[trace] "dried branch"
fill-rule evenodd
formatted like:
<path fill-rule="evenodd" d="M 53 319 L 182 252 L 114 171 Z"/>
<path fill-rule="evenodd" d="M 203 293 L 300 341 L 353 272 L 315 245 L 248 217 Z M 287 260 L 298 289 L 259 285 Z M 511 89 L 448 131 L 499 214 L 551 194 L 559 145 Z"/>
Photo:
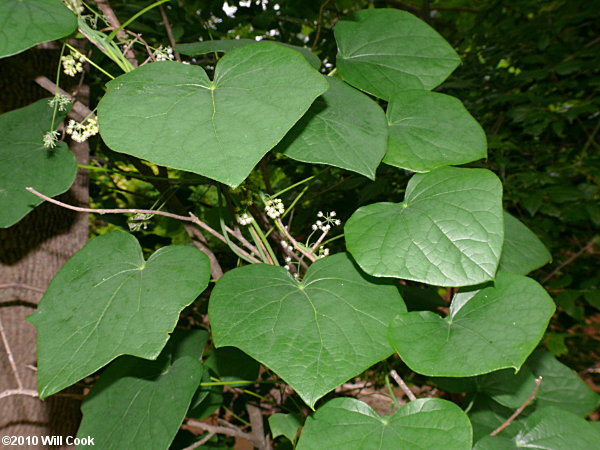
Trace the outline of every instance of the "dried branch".
<path fill-rule="evenodd" d="M 537 392 L 543 379 L 541 375 L 535 379 L 535 385 L 530 395 L 524 403 L 500 426 L 490 433 L 490 436 L 495 436 L 499 434 L 503 430 L 509 426 L 523 411 L 535 398 Z"/>
<path fill-rule="evenodd" d="M 176 41 L 175 41 L 171 26 L 169 22 L 168 17 L 163 7 L 163 5 L 159 5 L 159 8 L 163 22 L 162 23 L 165 27 L 168 38 L 172 48 L 174 49 L 176 45 Z M 181 62 L 181 58 L 178 52 L 174 51 L 174 56 L 177 61 Z"/>
<path fill-rule="evenodd" d="M 414 401 L 417 399 L 415 395 L 410 389 L 399 375 L 395 370 L 391 370 L 390 375 L 396 382 L 405 394 L 406 394 L 410 401 Z"/>
<path fill-rule="evenodd" d="M 565 267 L 570 264 L 578 258 L 585 252 L 593 249 L 593 247 L 598 240 L 598 236 L 594 236 L 587 244 L 561 264 L 542 280 L 540 284 L 544 284 L 548 281 L 558 273 Z"/>
<path fill-rule="evenodd" d="M 295 249 L 298 251 L 308 259 L 313 262 L 317 260 L 316 256 L 310 253 L 303 249 L 301 245 L 292 237 L 287 228 L 282 222 L 280 218 L 276 218 L 276 222 L 281 231 L 284 235 L 286 239 L 290 241 Z"/>
<path fill-rule="evenodd" d="M 2 320 L 0 318 L 0 337 L 5 348 L 10 365 L 17 383 L 18 388 L 17 391 L 23 391 L 23 384 L 19 375 L 17 367 L 7 338 Z"/>
<path fill-rule="evenodd" d="M 74 96 L 65 91 L 59 87 L 45 76 L 37 76 L 34 81 L 40 86 L 46 90 L 53 94 L 57 92 L 66 97 L 71 101 L 73 105 L 71 110 L 70 115 L 73 115 L 76 120 L 80 122 L 87 117 L 94 118 L 95 120 L 96 116 L 93 113 L 87 106 L 80 102 L 76 100 Z"/>
<path fill-rule="evenodd" d="M 45 289 L 39 288 L 25 284 L 21 283 L 8 283 L 4 284 L 0 284 L 0 289 L 17 288 L 25 289 L 33 291 L 40 293 L 45 293 Z"/>
<path fill-rule="evenodd" d="M 187 419 L 184 425 L 184 429 L 187 428 L 197 429 L 211 433 L 216 434 L 220 434 L 232 437 L 244 439 L 252 443 L 258 447 L 257 442 L 255 442 L 253 435 L 242 431 L 238 428 L 231 424 L 227 426 L 220 426 L 212 425 L 193 419 Z"/>
<path fill-rule="evenodd" d="M 10 389 L 2 392 L 0 392 L 0 399 L 12 396 L 18 395 L 22 395 L 37 398 L 38 396 L 38 392 L 33 390 L 23 389 Z"/>

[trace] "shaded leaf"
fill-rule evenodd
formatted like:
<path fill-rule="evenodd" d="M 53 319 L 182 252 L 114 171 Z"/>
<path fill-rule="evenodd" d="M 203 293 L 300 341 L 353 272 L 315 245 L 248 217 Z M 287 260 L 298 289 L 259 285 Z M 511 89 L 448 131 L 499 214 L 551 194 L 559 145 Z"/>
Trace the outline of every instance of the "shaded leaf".
<path fill-rule="evenodd" d="M 202 349 L 198 348 L 195 356 L 186 355 L 187 349 L 176 355 L 177 347 L 168 344 L 155 362 L 130 356 L 123 356 L 114 361 L 95 384 L 82 406 L 83 419 L 78 432 L 78 437 L 83 438 L 91 435 L 94 439 L 94 445 L 104 449 L 133 449 L 168 448 L 176 434 L 186 414 L 189 404 L 201 378 L 203 369 L 198 359 Z"/>
<path fill-rule="evenodd" d="M 461 449 L 471 449 L 472 432 L 470 423 L 465 413 L 456 405 L 448 401 L 436 398 L 418 399 L 403 406 L 391 416 L 380 416 L 366 404 L 353 398 L 335 398 L 319 408 L 315 414 L 307 419 L 297 446 L 298 450 L 333 448 L 349 450 L 367 449 L 371 450 L 388 449 L 419 450 L 428 448 Z"/>
<path fill-rule="evenodd" d="M 108 83 L 108 91 L 101 101 L 98 108 L 100 131 L 104 140 L 113 150 L 139 157 L 155 163 L 200 174 L 232 186 L 237 186 L 245 179 L 258 161 L 283 138 L 286 133 L 308 109 L 314 100 L 328 88 L 325 78 L 316 71 L 296 52 L 273 43 L 266 42 L 240 48 L 226 55 L 218 62 L 212 82 L 201 67 L 171 62 L 161 62 L 145 65 Z"/>
<path fill-rule="evenodd" d="M 52 197 L 67 191 L 74 181 L 77 170 L 75 158 L 65 143 L 59 141 L 54 148 L 43 148 L 43 135 L 50 131 L 52 123 L 53 108 L 48 106 L 48 99 L 42 99 L 26 107 L 0 115 L 0 211 L 0 227 L 8 227 L 18 222 L 35 207 L 44 201 L 24 188 L 30 186 L 47 195 Z M 66 117 L 66 112 L 56 112 L 55 127 Z"/>
<path fill-rule="evenodd" d="M 0 58 L 16 54 L 41 43 L 61 38 L 70 34 L 77 28 L 77 21 L 75 15 L 59 0 L 1 0 L 0 5 Z"/>
<path fill-rule="evenodd" d="M 334 32 L 338 47 L 337 61 L 337 69 L 343 80 L 358 88 L 383 99 L 390 100 L 394 94 L 406 89 L 432 89 L 442 83 L 460 63 L 459 57 L 449 44 L 435 30 L 419 19 L 409 13 L 395 9 L 369 9 L 356 12 L 353 21 L 341 21 L 337 23 Z"/>
<path fill-rule="evenodd" d="M 406 308 L 395 286 L 380 280 L 371 279 L 359 271 L 346 254 L 339 254 L 319 260 L 311 265 L 303 281 L 297 282 L 283 267 L 258 264 L 241 267 L 228 272 L 220 279 L 212 293 L 209 304 L 209 314 L 215 346 L 235 346 L 270 368 L 291 385 L 311 408 L 318 399 L 336 387 L 392 353 L 392 349 L 386 341 L 386 329 L 392 316 Z"/>
<path fill-rule="evenodd" d="M 277 413 L 270 416 L 268 419 L 273 439 L 279 436 L 284 436 L 292 442 L 294 442 L 299 428 L 300 428 L 301 424 L 298 418 L 292 414 L 287 414 Z"/>
<path fill-rule="evenodd" d="M 94 372 L 118 356 L 126 354 L 149 359 L 155 359 L 163 348 L 176 324 L 181 310 L 192 302 L 208 285 L 211 264 L 205 254 L 191 246 L 171 246 L 160 249 L 145 261 L 139 244 L 133 235 L 120 231 L 114 231 L 91 240 L 78 252 L 70 258 L 51 282 L 36 312 L 27 319 L 37 327 L 38 386 L 42 400 Z"/>
<path fill-rule="evenodd" d="M 205 41 L 179 44 L 173 49 L 182 54 L 190 56 L 195 56 L 214 52 L 225 53 L 247 45 L 257 44 L 257 41 L 253 39 L 240 39 L 229 39 Z M 272 42 L 297 51 L 301 53 L 305 58 L 315 69 L 319 69 L 321 65 L 321 61 L 309 48 L 292 45 L 276 41 L 268 41 L 264 40 L 260 42 Z"/>
<path fill-rule="evenodd" d="M 386 164 L 418 172 L 426 172 L 442 166 L 464 164 L 487 156 L 487 146 L 485 133 L 479 124 L 469 113 L 458 99 L 442 94 L 419 90 L 410 90 L 394 95 L 391 99 L 386 112 L 388 120 L 390 133 L 387 152 L 384 158 Z"/>
<path fill-rule="evenodd" d="M 221 381 L 227 382 L 236 381 L 253 381 L 257 379 L 259 371 L 259 363 L 235 347 L 223 347 L 214 349 L 209 358 L 205 361 L 204 365 L 215 373 Z M 238 387 L 245 386 L 241 383 L 234 386 Z"/>
<path fill-rule="evenodd" d="M 544 265 L 552 260 L 552 256 L 546 247 L 534 233 L 520 221 L 508 213 L 504 211 L 504 219 L 505 233 L 504 244 L 499 265 L 499 270 L 516 273 L 524 275 Z"/>
<path fill-rule="evenodd" d="M 502 187 L 497 177 L 487 170 L 444 167 L 428 173 L 414 175 L 408 183 L 403 204 L 379 203 L 360 208 L 351 217 L 345 225 L 346 246 L 363 270 L 372 275 L 394 277 L 417 281 L 438 286 L 457 286 L 474 285 L 493 279 L 500 256 L 503 239 L 502 211 L 501 207 Z"/>
<path fill-rule="evenodd" d="M 541 339 L 555 308 L 552 300 L 543 288 L 535 281 L 526 277 L 514 274 L 499 272 L 494 286 L 483 288 L 458 310 L 444 319 L 432 312 L 414 312 L 398 314 L 390 326 L 390 340 L 401 359 L 414 371 L 424 375 L 458 377 L 473 376 L 511 367 L 518 370 Z"/>
<path fill-rule="evenodd" d="M 380 106 L 365 95 L 337 79 L 327 78 L 330 88 L 317 99 L 306 113 L 279 144 L 278 149 L 291 158 L 302 162 L 327 164 L 356 172 L 374 180 L 376 170 L 386 151 L 387 128 L 385 115 Z"/>

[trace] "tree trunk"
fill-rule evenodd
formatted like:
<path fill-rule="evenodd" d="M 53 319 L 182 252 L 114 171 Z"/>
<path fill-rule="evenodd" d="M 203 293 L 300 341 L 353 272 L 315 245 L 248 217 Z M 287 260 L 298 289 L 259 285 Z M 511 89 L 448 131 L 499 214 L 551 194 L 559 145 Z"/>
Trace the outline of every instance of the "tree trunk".
<path fill-rule="evenodd" d="M 88 241 L 88 214 L 75 213 L 44 202 L 16 225 L 7 229 L 0 229 L 0 321 L 17 373 L 13 369 L 5 343 L 0 341 L 0 393 L 10 389 L 37 390 L 35 367 L 36 363 L 35 328 L 24 319 L 33 312 L 49 282 L 68 259 Z M 13 395 L 0 399 L 0 436 L 75 436 L 80 420 L 80 393 L 76 386 L 43 402 L 36 398 L 22 395 Z M 51 95 L 42 91 L 32 82 L 36 75 L 45 74 L 52 79 L 58 58 L 57 53 L 46 50 L 44 56 L 31 56 L 42 50 L 36 49 L 17 56 L 3 60 L 0 69 L 0 94 L 0 108 L 3 112 L 30 104 L 38 98 Z M 88 174 L 80 171 L 71 190 L 61 196 L 63 201 L 73 204 L 88 204 Z M 87 164 L 88 156 L 88 143 L 78 144 L 74 142 L 71 146 L 78 163 Z M 41 445 L 41 441 L 36 445 L 20 445 L 11 448 L 51 448 Z"/>

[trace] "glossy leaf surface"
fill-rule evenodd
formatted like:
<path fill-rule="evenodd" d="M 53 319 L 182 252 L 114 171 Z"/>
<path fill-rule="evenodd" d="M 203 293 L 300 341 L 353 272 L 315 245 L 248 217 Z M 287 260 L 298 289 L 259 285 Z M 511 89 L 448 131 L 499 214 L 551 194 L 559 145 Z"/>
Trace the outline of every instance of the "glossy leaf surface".
<path fill-rule="evenodd" d="M 386 152 L 387 126 L 384 112 L 379 105 L 363 94 L 337 79 L 328 78 L 329 89 L 316 100 L 308 111 L 284 138 L 277 148 L 287 156 L 302 162 L 327 164 L 356 172 L 374 180 L 376 169 Z"/>
<path fill-rule="evenodd" d="M 13 55 L 23 51 L 37 44 L 61 38 L 70 34 L 77 28 L 77 21 L 75 15 L 59 0 L 1 0 L 0 5 L 0 58 Z"/>
<path fill-rule="evenodd" d="M 392 353 L 392 348 L 386 340 L 386 327 L 397 312 L 407 311 L 396 287 L 380 280 L 372 279 L 360 272 L 346 254 L 338 254 L 317 261 L 311 265 L 303 281 L 298 283 L 283 267 L 257 264 L 234 269 L 220 279 L 212 293 L 209 304 L 209 313 L 215 346 L 235 346 L 270 368 L 291 385 L 308 405 L 312 406 L 323 395 Z"/>
<path fill-rule="evenodd" d="M 405 313 L 397 316 L 390 326 L 390 339 L 401 359 L 414 371 L 424 375 L 458 377 L 474 376 L 510 367 L 518 370 L 541 339 L 555 308 L 554 303 L 544 289 L 534 280 L 518 275 L 500 272 L 494 285 L 480 290 L 457 311 L 444 319 L 430 311 Z"/>
<path fill-rule="evenodd" d="M 129 356 L 123 356 L 114 361 L 95 384 L 82 406 L 83 419 L 78 432 L 78 437 L 83 438 L 91 435 L 94 439 L 94 445 L 107 449 L 133 449 L 168 448 L 183 420 L 193 395 L 202 376 L 203 368 L 199 361 L 202 348 L 197 346 L 195 355 L 185 351 L 181 352 L 169 342 L 157 360 L 151 361 Z M 193 334 L 188 340 L 195 340 Z"/>
<path fill-rule="evenodd" d="M 389 100 L 400 91 L 410 89 L 432 89 L 444 81 L 461 61 L 456 53 L 443 37 L 425 23 L 409 13 L 395 9 L 369 9 L 356 12 L 353 21 L 339 21 L 334 30 L 338 48 L 337 61 L 337 69 L 343 80 L 356 87 L 380 98 Z"/>
<path fill-rule="evenodd" d="M 319 450 L 325 448 L 355 450 L 394 450 L 398 449 L 417 450 L 428 448 L 461 449 L 471 449 L 472 432 L 470 423 L 466 415 L 458 406 L 446 400 L 430 398 L 415 400 L 403 406 L 391 416 L 380 416 L 366 404 L 353 398 L 335 398 L 317 410 L 315 414 L 307 419 L 297 446 L 298 450 Z"/>
<path fill-rule="evenodd" d="M 416 174 L 408 183 L 403 204 L 377 203 L 358 209 L 346 223 L 345 232 L 347 248 L 363 270 L 372 275 L 402 278 L 439 286 L 459 286 L 474 285 L 493 279 L 498 263 L 503 240 L 503 229 L 501 204 L 502 186 L 495 174 L 483 169 L 466 169 L 446 167 L 424 174 Z"/>
<path fill-rule="evenodd" d="M 26 107 L 0 115 L 0 212 L 0 227 L 8 227 L 18 222 L 36 206 L 44 201 L 26 190 L 25 187 L 32 187 L 46 195 L 52 197 L 67 191 L 73 183 L 77 171 L 75 159 L 65 143 L 59 141 L 54 148 L 43 148 L 43 136 L 51 129 L 53 109 L 48 106 L 48 99 L 43 99 Z M 57 112 L 55 127 L 65 118 L 67 112 Z"/>
<path fill-rule="evenodd" d="M 139 157 L 155 163 L 200 174 L 232 186 L 237 186 L 245 179 L 258 161 L 283 138 L 286 133 L 308 109 L 314 100 L 329 87 L 324 77 L 312 68 L 299 53 L 270 42 L 243 47 L 226 54 L 217 65 L 213 82 L 201 67 L 171 62 L 158 62 L 141 67 L 108 83 L 108 91 L 100 103 L 98 113 L 101 134 L 104 140 L 113 150 Z"/>
<path fill-rule="evenodd" d="M 94 372 L 118 356 L 127 354 L 149 359 L 156 358 L 164 346 L 178 319 L 180 311 L 197 297 L 208 284 L 210 269 L 209 261 L 205 254 L 190 246 L 171 246 L 160 249 L 145 262 L 139 243 L 133 235 L 120 231 L 114 231 L 91 240 L 65 264 L 50 284 L 36 312 L 28 318 L 36 327 L 38 334 L 38 385 L 41 399 L 51 395 Z"/>
<path fill-rule="evenodd" d="M 386 112 L 388 120 L 390 133 L 387 152 L 384 159 L 387 164 L 417 172 L 426 172 L 442 166 L 464 164 L 487 156 L 487 145 L 485 133 L 479 124 L 469 113 L 459 100 L 447 95 L 420 90 L 409 90 L 395 95 L 390 101 Z"/>

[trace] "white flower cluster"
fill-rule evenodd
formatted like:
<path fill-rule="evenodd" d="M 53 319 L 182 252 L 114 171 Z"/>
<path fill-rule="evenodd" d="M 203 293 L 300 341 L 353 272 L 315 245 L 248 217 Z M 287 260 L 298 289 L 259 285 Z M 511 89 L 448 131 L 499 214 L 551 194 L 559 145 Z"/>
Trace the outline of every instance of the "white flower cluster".
<path fill-rule="evenodd" d="M 54 148 L 58 139 L 59 133 L 56 131 L 50 131 L 46 133 L 45 133 L 43 137 L 43 144 L 44 148 Z"/>
<path fill-rule="evenodd" d="M 174 60 L 174 55 L 173 50 L 170 46 L 165 47 L 161 46 L 159 48 L 155 50 L 154 55 L 155 60 L 158 61 Z"/>
<path fill-rule="evenodd" d="M 84 11 L 84 7 L 81 0 L 62 0 L 63 4 L 66 6 L 77 15 L 81 15 Z"/>
<path fill-rule="evenodd" d="M 319 219 L 312 226 L 313 231 L 320 230 L 324 232 L 328 232 L 333 226 L 337 226 L 341 225 L 341 221 L 339 219 L 335 219 L 336 214 L 335 210 L 325 214 L 320 210 L 317 215 Z"/>
<path fill-rule="evenodd" d="M 59 111 L 65 111 L 67 108 L 71 103 L 70 99 L 63 95 L 59 93 L 56 93 L 54 97 L 48 101 L 49 107 L 53 107 L 57 106 Z"/>
<path fill-rule="evenodd" d="M 88 118 L 85 124 L 83 123 L 79 123 L 73 120 L 70 120 L 66 128 L 66 133 L 72 136 L 70 137 L 77 142 L 84 142 L 90 137 L 97 134 L 99 130 L 97 120 L 92 118 Z"/>
<path fill-rule="evenodd" d="M 285 208 L 281 200 L 277 198 L 273 199 L 268 199 L 265 203 L 265 211 L 268 216 L 272 219 L 276 219 L 281 216 L 285 212 Z"/>
<path fill-rule="evenodd" d="M 83 71 L 83 67 L 82 65 L 85 61 L 85 57 L 81 54 L 77 52 L 71 52 L 71 54 L 61 57 L 61 61 L 63 66 L 64 73 L 72 77 L 76 76 L 76 74 Z"/>
<path fill-rule="evenodd" d="M 252 223 L 253 222 L 253 218 L 248 214 L 246 213 L 244 213 L 239 216 L 236 217 L 237 222 L 241 225 L 246 226 Z"/>
<path fill-rule="evenodd" d="M 289 272 L 290 268 L 290 264 L 292 260 L 293 259 L 289 256 L 288 256 L 286 257 L 285 258 L 285 262 L 284 269 L 288 270 Z"/>
<path fill-rule="evenodd" d="M 320 246 L 318 251 L 317 258 L 323 258 L 329 255 L 329 249 L 325 248 L 326 247 Z"/>

